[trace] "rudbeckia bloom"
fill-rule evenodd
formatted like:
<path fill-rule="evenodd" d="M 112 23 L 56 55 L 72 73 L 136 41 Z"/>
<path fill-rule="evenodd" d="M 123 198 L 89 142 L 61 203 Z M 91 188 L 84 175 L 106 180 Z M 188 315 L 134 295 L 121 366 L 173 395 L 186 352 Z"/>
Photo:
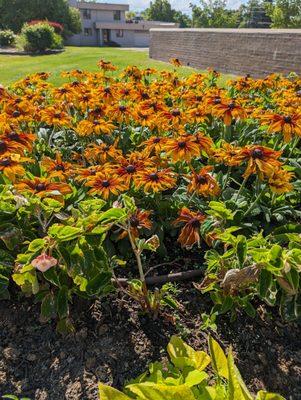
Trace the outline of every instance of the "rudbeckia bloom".
<path fill-rule="evenodd" d="M 201 224 L 205 221 L 206 218 L 207 217 L 200 212 L 196 212 L 192 211 L 185 207 L 183 207 L 179 212 L 179 216 L 174 223 L 176 226 L 180 226 L 184 224 L 184 226 L 181 230 L 178 240 L 182 247 L 187 249 L 191 249 L 196 242 L 199 248 L 200 246 L 200 240 L 201 242 L 200 233 L 200 228 Z"/>
<path fill-rule="evenodd" d="M 46 108 L 40 112 L 40 120 L 48 125 L 61 126 L 70 126 L 71 122 L 71 119 L 69 115 L 64 111 L 58 109 L 57 107 L 52 106 L 47 108 Z"/>
<path fill-rule="evenodd" d="M 23 158 L 18 154 L 13 154 L 8 157 L 0 158 L 0 172 L 2 172 L 11 182 L 15 182 L 16 176 L 21 176 L 25 174 L 25 170 L 23 166 L 20 164 L 23 162 L 31 162 L 33 161 L 29 158 Z"/>
<path fill-rule="evenodd" d="M 171 156 L 174 162 L 181 161 L 189 161 L 193 158 L 199 157 L 201 153 L 200 145 L 196 142 L 196 138 L 192 135 L 183 135 L 176 138 L 168 139 L 164 146 L 164 150 L 166 151 L 167 156 Z"/>
<path fill-rule="evenodd" d="M 96 119 L 92 121 L 87 120 L 83 120 L 78 123 L 76 130 L 80 137 L 81 136 L 99 135 L 102 134 L 111 134 L 114 130 L 116 127 L 111 122 L 103 120 L 104 119 Z"/>
<path fill-rule="evenodd" d="M 42 198 L 47 197 L 53 197 L 65 195 L 71 193 L 72 191 L 71 187 L 67 184 L 62 182 L 53 182 L 46 178 L 35 177 L 32 179 L 24 179 L 15 184 L 15 187 L 18 191 L 23 192 L 31 193 L 38 196 Z"/>
<path fill-rule="evenodd" d="M 266 176 L 268 177 L 272 175 L 275 168 L 279 168 L 282 163 L 277 159 L 281 156 L 281 151 L 275 151 L 269 148 L 263 146 L 255 145 L 244 146 L 235 158 L 238 164 L 244 161 L 247 161 L 247 168 L 242 177 L 246 178 L 252 174 L 258 174 L 259 178 L 262 179 Z"/>
<path fill-rule="evenodd" d="M 146 170 L 139 173 L 134 179 L 134 184 L 137 189 L 143 188 L 146 193 L 151 192 L 157 192 L 166 190 L 171 188 L 175 186 L 176 182 L 176 178 L 174 173 L 169 169 L 158 170 L 154 168 L 151 168 Z"/>
<path fill-rule="evenodd" d="M 76 169 L 74 165 L 70 163 L 62 161 L 62 158 L 60 153 L 56 153 L 56 155 L 55 159 L 52 159 L 48 157 L 44 157 L 41 162 L 42 167 L 46 170 L 50 178 L 51 177 L 57 177 L 64 178 L 70 174 L 72 170 L 72 169 Z"/>
<path fill-rule="evenodd" d="M 133 238 L 138 238 L 139 236 L 139 230 L 143 229 L 144 228 L 148 230 L 152 229 L 152 223 L 150 219 L 149 218 L 151 214 L 151 211 L 147 211 L 139 209 L 137 209 L 130 217 L 128 221 L 130 233 Z M 119 239 L 121 239 L 127 236 L 127 231 L 124 231 L 119 237 Z"/>
<path fill-rule="evenodd" d="M 121 177 L 111 176 L 104 172 L 100 172 L 93 176 L 87 179 L 85 186 L 92 188 L 87 192 L 92 195 L 98 194 L 106 200 L 107 200 L 111 194 L 116 196 L 120 193 L 128 189 L 128 185 L 124 183 L 124 181 Z"/>
<path fill-rule="evenodd" d="M 279 169 L 275 169 L 273 173 L 269 178 L 268 183 L 272 191 L 278 194 L 280 194 L 290 192 L 293 190 L 293 186 L 290 181 L 294 175 L 293 173 L 280 168 Z"/>
<path fill-rule="evenodd" d="M 263 124 L 269 124 L 268 131 L 271 133 L 276 133 L 278 132 L 282 133 L 285 141 L 288 142 L 292 139 L 293 135 L 301 136 L 301 114 L 284 115 L 276 114 L 269 114 L 262 117 Z"/>
<path fill-rule="evenodd" d="M 206 166 L 201 169 L 198 173 L 194 172 L 193 173 L 188 186 L 188 193 L 196 193 L 205 197 L 214 196 L 218 196 L 220 192 L 220 188 L 217 182 L 208 172 L 213 170 L 213 166 Z"/>
<path fill-rule="evenodd" d="M 223 118 L 224 123 L 226 126 L 230 126 L 232 122 L 233 119 L 237 119 L 239 118 L 241 119 L 246 117 L 246 114 L 244 109 L 234 101 L 231 101 L 227 103 L 220 102 L 222 103 L 216 104 L 212 107 L 212 113 L 213 115 L 218 117 Z"/>

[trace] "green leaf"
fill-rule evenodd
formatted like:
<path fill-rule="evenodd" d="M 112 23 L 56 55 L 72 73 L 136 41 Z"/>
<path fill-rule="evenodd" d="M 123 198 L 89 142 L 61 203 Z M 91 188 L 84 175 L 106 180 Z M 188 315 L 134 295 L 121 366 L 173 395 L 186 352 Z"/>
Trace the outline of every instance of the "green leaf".
<path fill-rule="evenodd" d="M 189 387 L 185 385 L 173 386 L 169 386 L 161 384 L 157 384 L 149 382 L 144 383 L 128 385 L 127 388 L 133 393 L 138 396 L 139 399 L 144 400 L 195 400 L 193 393 Z"/>
<path fill-rule="evenodd" d="M 13 250 L 17 245 L 20 245 L 23 240 L 23 236 L 21 230 L 10 223 L 5 223 L 7 224 L 2 224 L 0 227 L 0 239 L 4 242 L 6 246 L 9 250 Z"/>
<path fill-rule="evenodd" d="M 102 272 L 89 281 L 86 287 L 86 291 L 89 295 L 93 296 L 102 294 L 103 293 L 107 292 L 108 289 L 111 288 L 111 278 L 112 276 L 110 272 Z"/>
<path fill-rule="evenodd" d="M 68 287 L 64 286 L 61 288 L 60 288 L 56 296 L 56 308 L 58 315 L 60 319 L 66 318 L 68 315 L 68 306 L 69 292 Z"/>
<path fill-rule="evenodd" d="M 204 370 L 210 362 L 210 358 L 205 352 L 201 351 L 196 351 L 191 347 L 185 343 L 182 339 L 176 336 L 172 336 L 172 337 L 168 345 L 167 350 L 171 359 L 172 363 L 177 367 L 181 369 L 188 366 L 196 369 L 200 371 Z"/>
<path fill-rule="evenodd" d="M 122 199 L 125 207 L 128 212 L 133 213 L 137 210 L 137 207 L 136 207 L 134 198 L 128 196 L 124 194 L 123 196 L 122 194 Z"/>
<path fill-rule="evenodd" d="M 217 374 L 217 375 L 225 378 L 228 379 L 229 377 L 228 365 L 227 358 L 224 352 L 218 342 L 213 339 L 211 335 L 210 335 L 208 339 L 208 342 L 209 346 L 212 365 L 213 368 Z"/>
<path fill-rule="evenodd" d="M 73 240 L 82 235 L 82 229 L 77 227 L 67 226 L 57 224 L 53 224 L 48 230 L 48 234 L 56 239 L 61 242 Z"/>
<path fill-rule="evenodd" d="M 28 251 L 32 252 L 34 253 L 39 251 L 43 249 L 46 243 L 46 240 L 44 239 L 35 239 L 30 243 L 28 247 Z"/>
<path fill-rule="evenodd" d="M 112 223 L 126 219 L 127 215 L 125 210 L 120 208 L 113 208 L 106 211 L 104 212 L 98 220 L 98 222 L 102 222 L 104 224 Z"/>
<path fill-rule="evenodd" d="M 230 349 L 228 355 L 228 361 L 229 381 L 228 385 L 229 387 L 228 392 L 229 390 L 229 400 L 253 400 L 252 396 L 246 387 L 236 366 L 235 366 L 231 348 Z"/>
<path fill-rule="evenodd" d="M 193 370 L 188 372 L 185 378 L 185 385 L 187 385 L 189 387 L 197 386 L 198 385 L 208 378 L 208 374 L 205 372 L 203 371 Z"/>
<path fill-rule="evenodd" d="M 47 321 L 54 315 L 55 311 L 55 303 L 53 294 L 49 293 L 43 298 L 41 305 L 41 316 L 44 321 Z"/>
<path fill-rule="evenodd" d="M 236 249 L 237 255 L 239 262 L 240 267 L 242 267 L 245 261 L 247 254 L 248 246 L 246 237 L 242 235 L 240 235 L 236 238 L 238 239 L 237 242 Z"/>
<path fill-rule="evenodd" d="M 269 393 L 261 390 L 257 393 L 256 400 L 285 400 L 285 398 L 278 394 L 273 393 Z"/>
<path fill-rule="evenodd" d="M 75 332 L 75 329 L 73 324 L 69 318 L 65 318 L 58 321 L 56 329 L 58 333 L 62 334 L 63 335 L 70 334 Z"/>
<path fill-rule="evenodd" d="M 100 383 L 99 386 L 99 395 L 101 400 L 131 400 L 129 397 L 117 390 L 113 388 Z"/>

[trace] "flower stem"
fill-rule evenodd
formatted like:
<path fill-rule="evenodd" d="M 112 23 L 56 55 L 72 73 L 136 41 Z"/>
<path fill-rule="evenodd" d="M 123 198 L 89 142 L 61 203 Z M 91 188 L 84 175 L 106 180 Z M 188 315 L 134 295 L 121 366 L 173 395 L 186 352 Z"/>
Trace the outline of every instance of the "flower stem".
<path fill-rule="evenodd" d="M 248 177 L 245 177 L 235 198 L 235 201 L 237 201 L 242 191 L 245 186 L 248 179 Z"/>
<path fill-rule="evenodd" d="M 244 215 L 245 216 L 246 216 L 253 210 L 254 206 L 258 203 L 262 196 L 265 191 L 265 188 L 262 189 L 262 190 L 257 196 L 254 201 L 247 210 Z"/>

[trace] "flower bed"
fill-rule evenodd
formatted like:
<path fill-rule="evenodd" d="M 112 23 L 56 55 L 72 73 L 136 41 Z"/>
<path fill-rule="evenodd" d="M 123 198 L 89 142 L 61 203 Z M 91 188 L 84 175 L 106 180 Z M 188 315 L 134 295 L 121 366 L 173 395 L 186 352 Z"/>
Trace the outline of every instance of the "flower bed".
<path fill-rule="evenodd" d="M 261 80 L 255 80 L 248 76 L 231 81 L 225 89 L 217 85 L 218 74 L 214 71 L 203 74 L 193 74 L 188 78 L 179 78 L 176 72 L 178 61 L 174 59 L 175 69 L 174 73 L 128 67 L 118 75 L 111 74 L 116 68 L 108 62 L 100 61 L 98 74 L 76 70 L 64 74 L 68 82 L 57 88 L 47 83 L 48 74 L 42 73 L 27 77 L 8 88 L 1 88 L 0 107 L 0 213 L 1 217 L 0 234 L 0 296 L 7 299 L 17 286 L 26 296 L 33 295 L 41 305 L 41 321 L 57 319 L 57 330 L 63 334 L 76 330 L 68 305 L 76 297 L 89 299 L 102 298 L 117 291 L 139 304 L 141 310 L 155 318 L 162 317 L 175 324 L 175 316 L 182 307 L 177 300 L 178 289 L 170 283 L 170 276 L 161 277 L 164 286 L 152 288 L 147 277 L 167 274 L 172 268 L 191 276 L 201 275 L 203 280 L 194 282 L 194 287 L 202 293 L 210 293 L 213 305 L 210 315 L 204 315 L 204 328 L 214 328 L 216 317 L 229 312 L 234 318 L 239 308 L 254 318 L 259 303 L 277 307 L 283 320 L 290 321 L 300 318 L 300 294 L 299 283 L 301 259 L 300 220 L 300 167 L 301 105 L 300 78 L 294 75 L 287 77 L 273 75 Z M 198 257 L 184 268 L 182 259 Z"/>

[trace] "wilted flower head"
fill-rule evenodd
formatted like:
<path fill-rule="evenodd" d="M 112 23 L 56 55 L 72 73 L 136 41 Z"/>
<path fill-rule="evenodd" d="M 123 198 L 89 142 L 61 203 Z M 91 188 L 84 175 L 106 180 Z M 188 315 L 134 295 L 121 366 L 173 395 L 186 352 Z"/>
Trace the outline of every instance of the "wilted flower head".
<path fill-rule="evenodd" d="M 58 262 L 58 261 L 56 258 L 49 256 L 45 253 L 43 253 L 37 257 L 31 262 L 32 266 L 42 272 L 45 272 L 54 266 L 56 266 Z"/>

